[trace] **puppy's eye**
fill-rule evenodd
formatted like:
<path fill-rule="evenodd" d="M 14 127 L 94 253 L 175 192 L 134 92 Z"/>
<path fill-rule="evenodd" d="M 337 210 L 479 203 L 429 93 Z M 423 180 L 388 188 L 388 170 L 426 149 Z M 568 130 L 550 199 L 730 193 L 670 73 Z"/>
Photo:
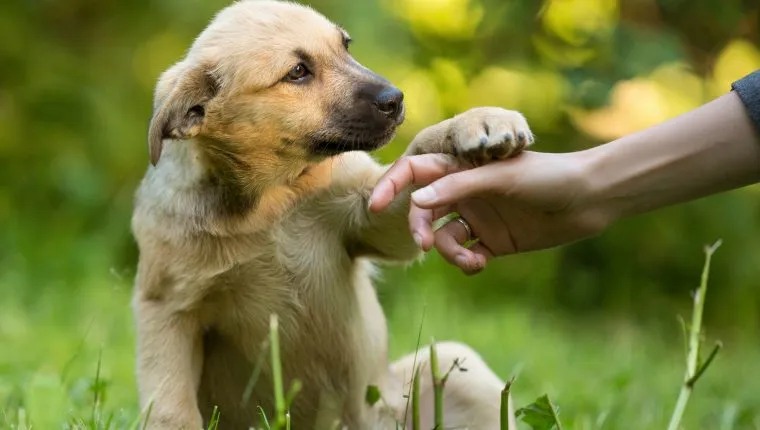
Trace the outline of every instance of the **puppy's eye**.
<path fill-rule="evenodd" d="M 311 75 L 311 73 L 304 63 L 300 63 L 293 67 L 288 73 L 286 77 L 289 81 L 295 82 L 299 82 L 303 80 L 307 77 Z"/>

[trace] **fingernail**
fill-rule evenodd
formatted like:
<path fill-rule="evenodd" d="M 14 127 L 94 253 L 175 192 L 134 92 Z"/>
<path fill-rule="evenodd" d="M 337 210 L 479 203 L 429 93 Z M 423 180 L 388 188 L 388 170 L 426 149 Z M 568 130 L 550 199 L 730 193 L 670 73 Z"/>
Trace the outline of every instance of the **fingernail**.
<path fill-rule="evenodd" d="M 432 203 L 436 200 L 437 196 L 436 191 L 432 187 L 428 186 L 420 189 L 412 193 L 412 198 L 416 204 L 427 204 Z"/>
<path fill-rule="evenodd" d="M 455 257 L 455 260 L 456 264 L 462 268 L 465 268 L 467 264 L 467 258 L 463 255 L 460 254 Z"/>
<path fill-rule="evenodd" d="M 418 233 L 414 233 L 413 236 L 413 238 L 415 242 L 420 249 L 423 249 L 422 240 L 422 238 L 420 234 Z"/>

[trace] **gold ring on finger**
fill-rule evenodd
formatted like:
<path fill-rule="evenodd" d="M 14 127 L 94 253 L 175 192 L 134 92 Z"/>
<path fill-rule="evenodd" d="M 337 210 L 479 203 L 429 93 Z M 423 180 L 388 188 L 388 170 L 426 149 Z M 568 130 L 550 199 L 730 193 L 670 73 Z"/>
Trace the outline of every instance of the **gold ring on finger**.
<path fill-rule="evenodd" d="M 468 242 L 476 239 L 473 233 L 473 231 L 471 227 L 467 221 L 463 218 L 459 217 L 455 219 L 458 222 L 465 228 L 467 236 L 467 238 L 464 242 Z"/>

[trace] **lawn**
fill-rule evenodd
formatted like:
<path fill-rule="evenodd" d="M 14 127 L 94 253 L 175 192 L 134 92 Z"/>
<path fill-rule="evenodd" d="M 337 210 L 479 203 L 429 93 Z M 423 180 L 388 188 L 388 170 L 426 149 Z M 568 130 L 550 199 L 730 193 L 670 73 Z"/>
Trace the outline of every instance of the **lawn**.
<path fill-rule="evenodd" d="M 684 374 L 684 344 L 674 312 L 672 318 L 602 318 L 571 315 L 518 302 L 486 309 L 436 285 L 438 277 L 459 276 L 433 255 L 426 263 L 403 269 L 391 269 L 378 286 L 389 319 L 392 356 L 397 357 L 414 349 L 421 322 L 423 339 L 458 340 L 472 345 L 503 378 L 518 375 L 513 391 L 518 407 L 547 392 L 558 406 L 565 429 L 665 429 Z M 26 297 L 7 276 L 0 288 L 3 298 L 0 308 L 0 401 L 2 411 L 1 428 L 130 428 L 138 416 L 133 372 L 134 334 L 129 305 L 131 275 L 97 271 L 74 289 L 55 284 L 40 288 L 37 297 Z M 723 351 L 699 382 L 686 411 L 685 429 L 760 429 L 760 392 L 755 378 L 759 375 L 760 351 L 756 341 L 726 334 Z"/>

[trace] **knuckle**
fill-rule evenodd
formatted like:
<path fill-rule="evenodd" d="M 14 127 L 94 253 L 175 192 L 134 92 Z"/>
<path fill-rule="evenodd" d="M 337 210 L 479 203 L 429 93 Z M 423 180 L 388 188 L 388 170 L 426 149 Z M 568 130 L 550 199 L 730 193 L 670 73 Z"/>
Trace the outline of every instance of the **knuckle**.
<path fill-rule="evenodd" d="M 405 166 L 410 165 L 412 162 L 413 156 L 409 155 L 404 155 L 395 162 L 394 165 Z"/>

